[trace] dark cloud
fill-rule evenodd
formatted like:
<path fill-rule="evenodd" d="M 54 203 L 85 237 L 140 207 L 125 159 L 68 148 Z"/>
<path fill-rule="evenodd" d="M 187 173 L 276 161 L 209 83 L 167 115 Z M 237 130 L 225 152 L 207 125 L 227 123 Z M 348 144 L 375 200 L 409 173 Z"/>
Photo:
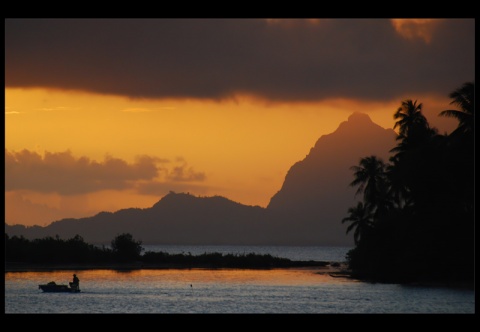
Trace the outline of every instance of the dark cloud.
<path fill-rule="evenodd" d="M 163 171 L 167 174 L 165 182 L 180 181 L 184 182 L 204 180 L 205 176 L 202 172 L 196 172 L 184 162 L 179 166 L 173 165 L 173 170 L 161 165 L 167 162 L 163 159 L 146 156 L 139 156 L 135 162 L 130 164 L 120 158 L 106 157 L 103 162 L 98 162 L 85 157 L 75 158 L 70 151 L 54 153 L 46 152 L 43 157 L 38 153 L 25 150 L 18 152 L 11 152 L 5 149 L 5 191 L 28 190 L 46 193 L 58 193 L 64 195 L 83 194 L 103 190 L 135 189 L 139 182 L 159 181 L 159 176 Z"/>
<path fill-rule="evenodd" d="M 463 83 L 474 79 L 475 19 L 449 19 L 436 22 L 429 31 L 430 39 L 412 36 L 413 27 L 409 26 L 409 38 L 399 34 L 388 19 L 331 19 L 313 23 L 307 20 L 270 22 L 259 19 L 30 19 L 5 19 L 5 81 L 7 87 L 56 87 L 145 98 L 181 97 L 219 99 L 245 93 L 272 100 L 317 100 L 341 97 L 370 100 L 399 98 L 412 93 L 430 93 L 445 96 Z"/>

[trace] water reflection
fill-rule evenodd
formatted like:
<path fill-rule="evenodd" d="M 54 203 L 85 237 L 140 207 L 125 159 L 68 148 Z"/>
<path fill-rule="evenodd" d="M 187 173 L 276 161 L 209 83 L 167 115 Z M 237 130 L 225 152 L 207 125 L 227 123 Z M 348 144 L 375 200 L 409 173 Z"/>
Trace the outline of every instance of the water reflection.
<path fill-rule="evenodd" d="M 127 271 L 105 270 L 73 270 L 46 272 L 10 272 L 5 274 L 6 282 L 15 281 L 26 283 L 44 284 L 54 280 L 57 284 L 68 284 L 74 272 L 79 277 L 82 292 L 95 285 L 110 283 L 123 283 L 133 286 L 137 283 L 158 284 L 162 283 L 191 285 L 202 284 L 232 284 L 287 285 L 295 286 L 310 285 L 325 283 L 337 283 L 348 282 L 344 278 L 332 278 L 324 269 L 273 269 L 267 270 L 233 269 L 167 269 L 163 270 L 139 270 Z"/>
<path fill-rule="evenodd" d="M 116 271 L 112 270 L 76 270 L 45 272 L 13 272 L 5 273 L 5 313 L 474 313 L 475 307 L 474 291 L 469 290 L 458 290 L 428 287 L 407 287 L 391 284 L 374 284 L 359 282 L 344 278 L 332 278 L 325 269 L 282 269 L 260 270 L 220 269 L 167 269 L 159 270 Z M 79 276 L 81 293 L 43 293 L 37 285 L 53 281 L 60 283 L 70 282 L 73 272 Z"/>

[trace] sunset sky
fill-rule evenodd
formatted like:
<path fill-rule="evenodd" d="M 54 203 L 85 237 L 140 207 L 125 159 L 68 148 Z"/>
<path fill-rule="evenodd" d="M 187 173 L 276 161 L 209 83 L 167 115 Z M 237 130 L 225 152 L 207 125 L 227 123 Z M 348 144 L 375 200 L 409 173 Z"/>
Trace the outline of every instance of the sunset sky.
<path fill-rule="evenodd" d="M 266 207 L 271 197 L 280 189 L 288 169 L 296 162 L 303 159 L 321 136 L 332 132 L 355 111 L 367 113 L 374 122 L 385 128 L 394 128 L 393 114 L 405 98 L 420 101 L 428 121 L 442 133 L 449 132 L 457 126 L 456 120 L 437 116 L 442 110 L 451 109 L 449 93 L 475 77 L 475 23 L 474 19 L 194 19 L 5 19 L 5 208 L 7 224 L 44 225 L 63 218 L 91 216 L 99 212 L 134 207 L 149 208 L 171 190 L 202 196 L 220 195 L 243 204 Z"/>

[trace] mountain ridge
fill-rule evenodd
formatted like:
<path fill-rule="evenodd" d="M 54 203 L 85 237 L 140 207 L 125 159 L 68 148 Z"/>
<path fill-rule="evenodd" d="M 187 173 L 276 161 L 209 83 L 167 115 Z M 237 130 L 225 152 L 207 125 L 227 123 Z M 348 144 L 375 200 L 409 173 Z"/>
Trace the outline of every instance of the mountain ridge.
<path fill-rule="evenodd" d="M 304 159 L 294 163 L 288 171 L 281 188 L 271 199 L 266 208 L 243 204 L 218 195 L 202 197 L 184 193 L 170 192 L 149 208 L 127 208 L 112 212 L 101 212 L 91 217 L 75 219 L 69 218 L 56 221 L 44 227 L 24 227 L 5 225 L 6 231 L 10 236 L 22 235 L 28 238 L 37 238 L 60 235 L 68 239 L 78 234 L 88 242 L 99 243 L 109 243 L 118 233 L 130 233 L 146 244 L 214 244 L 275 245 L 353 245 L 352 237 L 346 235 L 345 226 L 341 224 L 341 219 L 346 215 L 348 207 L 354 204 L 354 190 L 348 184 L 354 179 L 350 167 L 357 164 L 361 157 L 374 154 L 386 159 L 389 151 L 394 145 L 395 132 L 391 129 L 385 129 L 371 121 L 368 115 L 354 111 L 334 132 L 320 136 Z"/>

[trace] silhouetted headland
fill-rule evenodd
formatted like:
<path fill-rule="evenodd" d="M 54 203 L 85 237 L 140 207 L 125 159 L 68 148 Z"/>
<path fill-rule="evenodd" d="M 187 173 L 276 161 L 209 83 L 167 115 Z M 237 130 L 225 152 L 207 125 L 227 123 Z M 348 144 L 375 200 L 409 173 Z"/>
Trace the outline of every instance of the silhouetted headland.
<path fill-rule="evenodd" d="M 289 169 L 282 187 L 272 197 L 267 208 L 245 205 L 220 196 L 203 197 L 185 193 L 170 192 L 149 208 L 128 208 L 113 212 L 101 212 L 94 216 L 76 219 L 71 218 L 55 221 L 46 226 L 5 225 L 5 231 L 12 236 L 17 235 L 32 239 L 58 235 L 62 238 L 69 238 L 79 234 L 88 242 L 97 244 L 106 243 L 117 234 L 126 232 L 133 234 L 147 244 L 204 245 L 264 245 L 353 246 L 352 237 L 345 233 L 345 226 L 340 222 L 349 206 L 355 202 L 354 190 L 348 186 L 351 176 L 349 169 L 361 157 L 365 154 L 373 153 L 383 157 L 388 157 L 388 151 L 395 142 L 395 132 L 391 129 L 385 129 L 376 124 L 365 114 L 354 112 L 348 119 L 340 124 L 337 130 L 318 139 L 303 160 L 298 161 Z"/>

